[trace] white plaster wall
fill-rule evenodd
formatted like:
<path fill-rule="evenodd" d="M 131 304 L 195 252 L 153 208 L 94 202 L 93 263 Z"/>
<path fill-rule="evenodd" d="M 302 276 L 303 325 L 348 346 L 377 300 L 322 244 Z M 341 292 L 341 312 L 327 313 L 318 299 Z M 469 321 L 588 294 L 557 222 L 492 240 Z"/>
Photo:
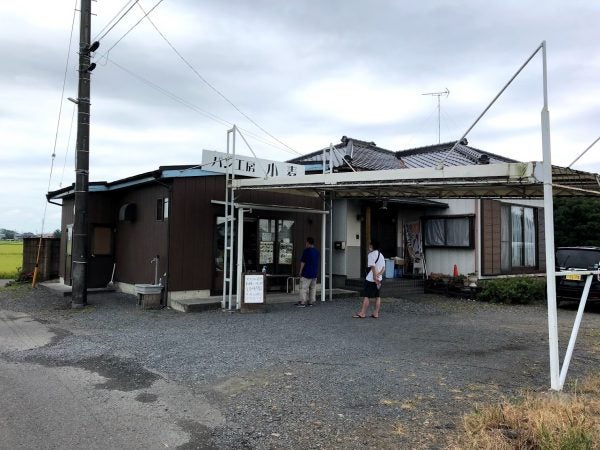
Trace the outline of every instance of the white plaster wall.
<path fill-rule="evenodd" d="M 346 241 L 347 237 L 347 200 L 343 199 L 339 200 L 334 200 L 333 205 L 333 217 L 332 230 L 333 234 L 332 241 Z M 333 251 L 332 269 L 334 275 L 346 275 L 346 270 L 347 266 L 346 261 L 346 250 L 334 250 Z"/>
<path fill-rule="evenodd" d="M 346 200 L 346 249 L 345 253 L 346 263 L 346 276 L 349 278 L 361 278 L 361 273 L 360 262 L 361 258 L 360 249 L 361 235 L 361 222 L 356 217 L 361 214 L 360 202 L 352 200 Z"/>

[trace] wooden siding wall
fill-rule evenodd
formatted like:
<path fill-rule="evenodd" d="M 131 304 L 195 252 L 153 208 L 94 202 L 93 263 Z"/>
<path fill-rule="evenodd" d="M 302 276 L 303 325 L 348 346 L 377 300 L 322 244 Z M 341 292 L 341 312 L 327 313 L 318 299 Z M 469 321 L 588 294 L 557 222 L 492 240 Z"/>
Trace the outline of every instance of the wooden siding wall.
<path fill-rule="evenodd" d="M 116 280 L 122 282 L 131 284 L 142 283 L 154 283 L 155 271 L 155 265 L 150 262 L 155 256 L 159 254 L 159 278 L 167 271 L 168 243 L 168 219 L 164 221 L 156 221 L 156 204 L 158 199 L 168 197 L 170 192 L 167 187 L 156 184 L 151 184 L 134 189 L 119 192 L 119 195 L 113 198 L 113 213 L 116 226 L 115 240 Z M 132 222 L 124 221 L 118 221 L 118 214 L 120 207 L 128 202 L 136 205 L 136 220 Z"/>
<path fill-rule="evenodd" d="M 224 200 L 225 183 L 223 175 L 192 178 L 179 178 L 174 180 L 171 202 L 170 271 L 169 283 L 171 291 L 214 289 L 213 283 L 214 269 L 214 237 L 216 218 L 224 215 L 224 207 L 220 205 L 212 205 L 211 200 Z M 256 210 L 246 216 L 252 217 L 288 219 L 295 221 L 294 241 L 294 265 L 293 270 L 297 271 L 299 258 L 307 236 L 313 236 L 319 249 L 321 234 L 321 219 L 319 215 Z M 323 205 L 318 198 L 276 193 L 253 191 L 237 192 L 237 201 L 270 205 L 283 205 L 308 207 L 320 209 Z"/>
<path fill-rule="evenodd" d="M 481 220 L 482 226 L 481 225 L 482 234 L 481 238 L 482 246 L 482 275 L 486 276 L 501 275 L 501 202 L 495 200 L 483 199 L 481 205 L 482 216 Z M 546 269 L 545 246 L 544 212 L 543 208 L 536 208 L 538 229 L 537 228 L 538 269 L 533 272 L 542 272 Z"/>
<path fill-rule="evenodd" d="M 481 240 L 482 248 L 482 275 L 501 275 L 501 203 L 495 200 L 482 200 L 481 209 L 482 219 L 482 224 L 481 228 L 482 232 Z"/>
<path fill-rule="evenodd" d="M 107 193 L 90 193 L 88 200 L 88 251 L 90 251 L 94 225 L 105 225 L 114 227 L 115 216 L 113 209 L 113 201 Z M 59 266 L 59 275 L 64 278 L 65 276 L 66 252 L 67 226 L 74 224 L 74 198 L 64 199 L 62 204 L 61 219 L 60 259 Z"/>

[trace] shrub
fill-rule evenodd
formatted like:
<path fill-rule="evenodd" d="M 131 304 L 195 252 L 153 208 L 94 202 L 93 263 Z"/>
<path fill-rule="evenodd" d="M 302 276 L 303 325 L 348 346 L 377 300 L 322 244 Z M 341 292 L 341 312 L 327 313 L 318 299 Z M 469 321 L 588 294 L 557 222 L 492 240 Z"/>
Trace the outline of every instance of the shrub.
<path fill-rule="evenodd" d="M 545 301 L 546 292 L 546 282 L 544 278 L 519 277 L 515 278 L 506 278 L 480 281 L 481 290 L 477 295 L 477 299 L 482 301 L 489 302 L 515 304 L 526 304 Z"/>

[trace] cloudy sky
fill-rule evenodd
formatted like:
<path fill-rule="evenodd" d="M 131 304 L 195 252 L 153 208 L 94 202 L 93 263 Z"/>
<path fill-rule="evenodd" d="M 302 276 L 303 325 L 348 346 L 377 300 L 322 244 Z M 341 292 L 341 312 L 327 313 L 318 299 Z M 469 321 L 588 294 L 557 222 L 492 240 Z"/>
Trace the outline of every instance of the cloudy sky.
<path fill-rule="evenodd" d="M 199 163 L 204 148 L 224 151 L 229 124 L 234 123 L 246 130 L 249 142 L 260 157 L 284 160 L 338 142 L 343 135 L 370 141 L 393 151 L 437 143 L 437 99 L 421 94 L 449 89 L 450 95 L 441 99 L 441 141 L 457 139 L 543 39 L 547 41 L 553 164 L 567 165 L 600 135 L 600 1 L 518 1 L 486 2 L 476 1 L 306 0 L 292 1 L 242 0 L 165 0 L 149 15 L 157 27 L 198 72 L 187 67 L 146 19 L 114 45 L 144 14 L 138 4 L 103 38 L 95 59 L 98 65 L 92 76 L 92 108 L 90 179 L 110 181 L 166 165 Z M 71 0 L 0 2 L 0 180 L 0 228 L 40 232 L 44 208 L 75 3 Z M 541 160 L 539 114 L 542 103 L 542 60 L 538 55 L 469 136 L 469 145 L 520 160 Z M 76 19 L 50 190 L 73 183 L 75 129 L 69 134 L 74 105 L 65 98 L 77 96 L 76 69 L 79 31 Z M 96 36 L 128 0 L 99 0 L 93 3 L 92 36 Z M 600 173 L 600 143 L 573 167 Z M 51 231 L 60 226 L 60 208 L 49 204 L 45 229 Z M 216 93 L 201 77 L 283 144 L 272 140 Z M 160 0 L 139 0 L 146 12 Z"/>

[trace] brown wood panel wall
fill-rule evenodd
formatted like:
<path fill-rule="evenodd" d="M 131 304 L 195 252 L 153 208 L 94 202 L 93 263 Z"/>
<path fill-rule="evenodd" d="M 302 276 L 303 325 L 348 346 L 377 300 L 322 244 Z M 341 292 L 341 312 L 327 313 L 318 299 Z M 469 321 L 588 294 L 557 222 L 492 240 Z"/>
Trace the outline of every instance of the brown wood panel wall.
<path fill-rule="evenodd" d="M 487 276 L 492 275 L 501 275 L 501 206 L 500 202 L 492 200 L 484 199 L 482 202 L 482 224 L 481 228 L 482 232 L 482 274 Z"/>
<path fill-rule="evenodd" d="M 171 202 L 170 271 L 170 291 L 213 289 L 214 255 L 214 237 L 216 217 L 224 215 L 224 207 L 220 205 L 212 205 L 211 200 L 224 200 L 225 188 L 223 175 L 192 178 L 179 178 L 174 180 Z M 321 216 L 296 213 L 257 210 L 247 215 L 251 217 L 288 219 L 295 221 L 294 244 L 294 265 L 293 270 L 297 272 L 298 262 L 307 236 L 313 236 L 320 249 Z M 272 205 L 300 206 L 320 209 L 322 205 L 320 198 L 259 191 L 239 191 L 236 201 Z"/>
<path fill-rule="evenodd" d="M 537 211 L 538 227 L 538 252 L 539 270 L 544 271 L 546 270 L 545 239 L 545 226 L 544 209 L 540 207 Z"/>
<path fill-rule="evenodd" d="M 155 266 L 150 262 L 156 255 L 160 255 L 159 270 L 159 277 L 167 271 L 167 263 L 168 221 L 156 221 L 156 205 L 157 199 L 169 196 L 168 188 L 157 184 L 151 184 L 125 191 L 119 191 L 112 197 L 112 215 L 115 225 L 115 260 L 116 264 L 115 279 L 117 281 L 133 284 L 138 283 L 154 283 Z M 136 205 L 136 220 L 131 222 L 117 220 L 120 207 L 127 203 L 132 203 Z"/>

